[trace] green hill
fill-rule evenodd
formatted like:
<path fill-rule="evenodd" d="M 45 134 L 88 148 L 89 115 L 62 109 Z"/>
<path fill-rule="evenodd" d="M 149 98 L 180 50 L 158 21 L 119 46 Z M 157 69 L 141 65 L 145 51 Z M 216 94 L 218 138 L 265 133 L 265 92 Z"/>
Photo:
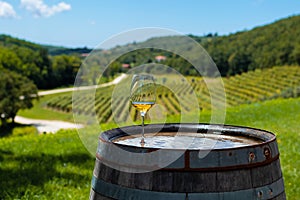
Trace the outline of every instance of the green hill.
<path fill-rule="evenodd" d="M 298 15 L 282 19 L 270 24 L 254 28 L 253 30 L 238 32 L 233 34 L 222 36 L 215 34 L 209 34 L 202 37 L 192 35 L 188 35 L 199 43 L 205 48 L 216 64 L 222 76 L 230 76 L 257 69 L 261 69 L 270 68 L 274 66 L 293 65 L 300 65 L 300 25 L 300 16 Z M 0 35 L 0 69 L 4 67 L 22 74 L 33 80 L 39 88 L 53 88 L 73 84 L 76 75 L 82 61 L 74 58 L 75 57 L 85 59 L 79 55 L 90 53 L 91 49 L 85 48 L 69 48 L 54 46 L 36 44 L 5 35 Z M 131 50 L 146 46 L 157 45 L 163 46 L 167 45 L 177 50 L 184 50 L 189 53 L 190 57 L 195 58 L 199 57 L 199 52 L 192 47 L 187 47 L 185 43 L 178 40 L 178 36 L 169 36 L 163 37 L 151 38 L 144 42 L 128 44 L 105 50 L 100 50 L 94 51 L 94 57 L 89 57 L 85 63 L 91 67 L 86 71 L 92 71 L 99 70 L 99 66 L 108 66 L 107 70 L 102 75 L 108 79 L 121 72 L 128 72 L 128 68 L 121 67 L 125 65 L 132 67 L 147 63 L 157 62 L 155 57 L 159 55 L 165 56 L 167 59 L 159 61 L 162 64 L 172 67 L 184 75 L 196 75 L 197 72 L 190 63 L 175 53 L 166 51 L 160 49 L 144 48 L 132 51 Z M 89 76 L 85 74 L 80 78 L 88 83 L 98 84 L 94 77 L 94 72 Z M 209 69 L 205 69 L 203 75 L 208 76 L 215 76 L 215 74 L 210 74 Z M 73 56 L 70 60 L 68 56 Z M 121 52 L 129 52 L 124 54 Z M 62 64 L 64 69 L 61 69 Z M 70 76 L 66 78 L 63 76 Z"/>
<path fill-rule="evenodd" d="M 60 55 L 64 54 L 66 55 L 70 55 L 74 54 L 79 55 L 92 52 L 90 51 L 92 50 L 86 47 L 80 48 L 68 48 L 61 46 L 46 45 L 38 44 L 21 39 L 13 37 L 8 35 L 0 34 L 0 47 L 15 48 L 21 47 L 30 49 L 34 51 L 38 51 L 42 49 L 44 49 L 48 52 L 50 56 Z"/>
<path fill-rule="evenodd" d="M 298 15 L 282 19 L 270 24 L 258 27 L 248 31 L 243 31 L 228 35 L 222 36 L 215 34 L 211 34 L 201 37 L 193 35 L 188 35 L 193 39 L 201 44 L 211 57 L 216 64 L 222 76 L 230 76 L 257 69 L 263 69 L 270 68 L 274 66 L 293 65 L 300 65 L 300 25 L 300 16 Z M 197 73 L 192 65 L 183 58 L 175 53 L 162 50 L 166 45 L 176 51 L 183 50 L 188 53 L 191 58 L 196 58 L 200 56 L 199 51 L 194 48 L 187 45 L 184 41 L 179 39 L 183 36 L 168 36 L 163 37 L 150 38 L 144 42 L 137 42 L 94 53 L 94 57 L 89 57 L 86 64 L 90 64 L 91 71 L 99 70 L 99 66 L 108 66 L 107 70 L 102 74 L 106 77 L 113 77 L 116 73 L 127 72 L 128 68 L 121 67 L 125 65 L 132 67 L 147 63 L 158 62 L 155 58 L 156 56 L 161 55 L 167 57 L 158 63 L 172 67 L 184 75 L 196 75 Z M 84 79 L 88 82 L 97 83 L 93 78 L 85 75 Z M 205 69 L 202 75 L 209 76 L 215 76 L 215 74 L 210 74 L 209 69 Z M 148 46 L 162 47 L 161 49 L 143 48 Z"/>
<path fill-rule="evenodd" d="M 223 75 L 231 75 L 259 68 L 259 69 L 273 67 L 271 66 L 294 65 L 300 65 L 300 16 L 298 15 L 277 21 L 271 24 L 255 28 L 249 31 L 240 32 L 227 36 L 217 37 L 202 43 L 204 47 L 212 57 Z"/>
<path fill-rule="evenodd" d="M 1 34 L 0 37 L 0 47 L 14 48 L 21 47 L 30 49 L 36 51 L 42 49 L 42 46 L 28 41 L 12 37 L 8 35 Z"/>

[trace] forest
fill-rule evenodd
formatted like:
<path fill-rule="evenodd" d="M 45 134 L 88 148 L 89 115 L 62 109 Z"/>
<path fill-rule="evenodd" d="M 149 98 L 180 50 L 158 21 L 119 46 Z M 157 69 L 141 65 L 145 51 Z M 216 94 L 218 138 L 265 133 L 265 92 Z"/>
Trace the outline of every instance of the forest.
<path fill-rule="evenodd" d="M 217 33 L 203 36 L 187 35 L 202 45 L 212 58 L 219 70 L 221 75 L 225 77 L 230 76 L 257 69 L 261 69 L 270 68 L 274 66 L 293 65 L 300 65 L 300 26 L 300 16 L 292 16 L 267 25 L 261 26 L 248 31 L 243 31 L 219 37 Z M 39 89 L 47 89 L 73 85 L 78 70 L 87 55 L 91 50 L 86 47 L 70 49 L 69 48 L 41 45 L 19 39 L 6 35 L 0 35 L 0 70 L 6 69 L 15 72 L 32 80 Z M 192 65 L 183 58 L 173 53 L 157 49 L 145 48 L 130 52 L 119 57 L 107 67 L 103 75 L 108 78 L 114 76 L 118 73 L 127 71 L 131 68 L 143 64 L 157 62 L 171 67 L 177 70 L 184 75 L 196 75 L 197 73 Z M 97 59 L 93 65 L 91 70 L 97 70 L 99 66 L 109 64 L 105 62 L 122 50 L 130 50 L 133 46 L 137 47 L 142 44 L 151 44 L 168 42 L 169 45 L 174 40 L 174 47 L 178 49 L 182 48 L 181 44 L 176 44 L 176 37 L 172 36 L 152 38 L 142 43 L 133 43 L 121 46 L 117 46 L 108 50 L 97 50 Z M 166 59 L 158 60 L 154 58 L 161 55 Z M 190 49 L 192 55 L 197 56 L 196 52 Z M 93 79 L 87 76 L 82 79 Z M 214 76 L 214 74 L 207 74 L 207 76 Z M 98 84 L 94 80 L 92 84 Z"/>
<path fill-rule="evenodd" d="M 63 54 L 55 55 L 51 55 L 48 50 L 53 50 L 53 47 L 47 47 L 22 40 L 6 35 L 0 35 L 0 71 L 9 70 L 19 74 L 33 81 L 36 86 L 40 89 L 47 89 L 59 87 L 72 85 L 73 83 L 79 67 L 80 67 L 81 63 L 80 50 L 78 53 L 74 50 L 62 49 Z M 56 50 L 54 53 L 58 51 Z"/>

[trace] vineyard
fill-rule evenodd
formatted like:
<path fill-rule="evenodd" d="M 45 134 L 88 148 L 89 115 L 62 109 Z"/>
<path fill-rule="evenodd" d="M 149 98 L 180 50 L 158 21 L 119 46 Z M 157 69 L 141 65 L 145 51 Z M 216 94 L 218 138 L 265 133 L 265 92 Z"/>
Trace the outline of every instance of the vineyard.
<path fill-rule="evenodd" d="M 268 69 L 252 71 L 238 75 L 232 76 L 227 78 L 223 78 L 224 87 L 214 87 L 212 86 L 220 80 L 211 78 L 207 80 L 200 77 L 187 77 L 188 85 L 185 80 L 170 83 L 176 89 L 171 90 L 161 84 L 157 89 L 157 104 L 163 107 L 166 115 L 180 114 L 182 110 L 189 111 L 194 100 L 188 96 L 195 95 L 201 110 L 210 110 L 212 106 L 211 98 L 215 98 L 221 104 L 224 100 L 221 95 L 226 93 L 226 106 L 229 107 L 272 99 L 279 98 L 297 97 L 300 96 L 300 66 L 285 66 L 283 67 L 275 67 Z M 97 116 L 100 123 L 110 122 L 116 120 L 120 122 L 132 119 L 136 120 L 139 116 L 137 112 L 133 107 L 129 105 L 128 92 L 128 88 L 122 88 L 122 82 L 115 86 L 111 86 L 97 89 L 92 95 L 89 91 L 81 92 L 80 96 L 72 100 L 72 95 L 69 93 L 59 95 L 46 102 L 46 107 L 50 109 L 66 112 L 73 112 L 80 115 L 89 116 Z M 116 95 L 116 87 L 121 87 L 118 89 L 126 95 Z M 210 84 L 213 88 L 213 96 L 206 85 Z M 164 82 L 172 82 L 172 78 L 168 79 Z"/>

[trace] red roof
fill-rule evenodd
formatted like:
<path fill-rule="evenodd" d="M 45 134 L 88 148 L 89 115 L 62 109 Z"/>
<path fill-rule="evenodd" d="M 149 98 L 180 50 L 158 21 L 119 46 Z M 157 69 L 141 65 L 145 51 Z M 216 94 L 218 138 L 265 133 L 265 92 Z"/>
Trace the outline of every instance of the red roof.
<path fill-rule="evenodd" d="M 154 58 L 158 61 L 166 60 L 166 56 L 159 55 Z"/>
<path fill-rule="evenodd" d="M 122 66 L 124 68 L 130 68 L 130 64 L 123 63 Z"/>

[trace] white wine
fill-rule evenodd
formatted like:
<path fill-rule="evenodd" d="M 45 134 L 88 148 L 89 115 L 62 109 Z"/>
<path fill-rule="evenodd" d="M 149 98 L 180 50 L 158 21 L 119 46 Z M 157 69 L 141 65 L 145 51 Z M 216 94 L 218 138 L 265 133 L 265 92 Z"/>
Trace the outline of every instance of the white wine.
<path fill-rule="evenodd" d="M 143 114 L 145 115 L 148 110 L 156 103 L 153 102 L 132 102 L 132 105 Z"/>
<path fill-rule="evenodd" d="M 146 74 L 135 74 L 132 79 L 131 87 L 130 92 L 130 99 L 132 106 L 133 106 L 139 111 L 142 118 L 142 138 L 140 144 L 143 146 L 145 144 L 144 135 L 144 118 L 147 112 L 155 103 L 156 97 L 155 92 L 156 94 L 156 87 L 153 76 Z"/>

